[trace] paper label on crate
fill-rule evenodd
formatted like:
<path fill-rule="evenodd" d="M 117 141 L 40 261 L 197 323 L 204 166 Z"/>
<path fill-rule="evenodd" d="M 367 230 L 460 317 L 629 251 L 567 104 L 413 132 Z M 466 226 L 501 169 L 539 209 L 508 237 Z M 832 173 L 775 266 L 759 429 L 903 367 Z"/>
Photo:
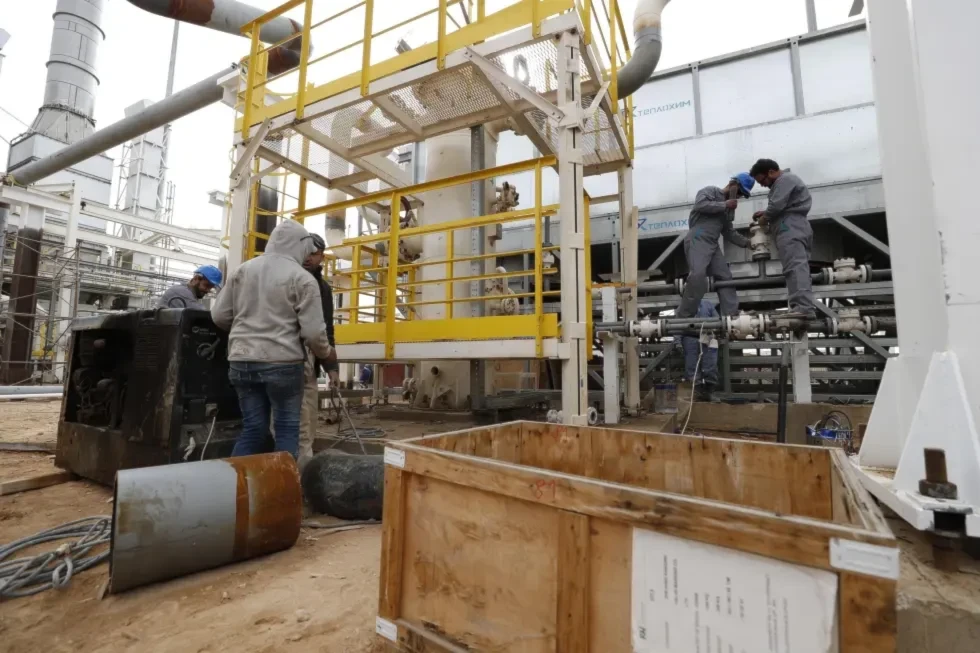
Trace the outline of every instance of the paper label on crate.
<path fill-rule="evenodd" d="M 385 447 L 383 459 L 384 463 L 390 465 L 400 468 L 404 468 L 405 464 L 405 453 L 404 451 L 388 447 Z"/>
<path fill-rule="evenodd" d="M 380 635 L 393 642 L 397 642 L 398 636 L 397 626 L 392 622 L 381 617 L 376 617 L 376 634 Z"/>
<path fill-rule="evenodd" d="M 837 577 L 835 573 L 812 569 L 712 545 L 687 540 L 634 527 L 632 569 L 632 646 L 634 653 L 837 653 Z"/>

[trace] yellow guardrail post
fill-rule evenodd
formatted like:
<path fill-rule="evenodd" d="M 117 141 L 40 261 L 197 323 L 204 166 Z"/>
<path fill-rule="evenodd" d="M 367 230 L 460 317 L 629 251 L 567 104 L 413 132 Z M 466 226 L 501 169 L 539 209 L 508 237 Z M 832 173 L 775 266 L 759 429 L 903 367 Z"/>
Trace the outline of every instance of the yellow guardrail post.
<path fill-rule="evenodd" d="M 485 0 L 477 0 L 477 20 L 480 21 L 484 20 L 485 16 Z"/>
<path fill-rule="evenodd" d="M 359 316 L 359 299 L 361 251 L 362 245 L 356 243 L 353 247 L 353 253 L 351 283 L 351 293 L 349 322 L 352 324 L 357 324 Z"/>
<path fill-rule="evenodd" d="M 453 306 L 454 293 L 453 282 L 454 270 L 453 259 L 455 255 L 454 240 L 454 232 L 451 228 L 446 234 L 446 268 L 445 273 L 448 280 L 445 291 L 446 305 L 445 317 L 449 319 L 453 318 L 454 311 Z"/>
<path fill-rule="evenodd" d="M 618 73 L 618 50 L 616 40 L 616 14 L 618 10 L 618 4 L 617 0 L 610 0 L 609 35 L 610 33 L 610 57 L 611 73 L 609 91 L 613 111 L 618 113 L 618 85 L 617 81 Z"/>
<path fill-rule="evenodd" d="M 362 96 L 368 95 L 370 78 L 369 73 L 371 58 L 371 42 L 373 27 L 373 16 L 374 0 L 365 0 L 365 22 L 362 49 L 361 91 Z"/>
<path fill-rule="evenodd" d="M 592 11 L 592 0 L 584 0 L 582 11 L 582 18 L 584 25 L 584 32 L 583 45 L 590 45 L 592 41 L 592 27 L 591 23 Z"/>
<path fill-rule="evenodd" d="M 445 46 L 447 7 L 447 0 L 439 0 L 438 23 L 437 58 L 437 68 L 440 70 L 444 69 L 446 52 Z"/>
<path fill-rule="evenodd" d="M 540 36 L 540 24 L 539 11 L 540 5 L 539 0 L 531 0 L 532 24 L 532 38 L 536 38 Z"/>
<path fill-rule="evenodd" d="M 256 219 L 258 208 L 258 190 L 260 181 L 258 179 L 251 181 L 250 204 L 248 214 L 248 223 L 246 235 L 246 260 L 253 258 L 256 254 L 256 239 L 255 235 Z M 258 162 L 254 161 L 251 166 L 256 173 L 258 171 L 257 166 Z"/>
<path fill-rule="evenodd" d="M 390 233 L 388 241 L 388 275 L 386 291 L 386 320 L 385 357 L 390 360 L 394 358 L 394 337 L 396 310 L 395 312 L 398 269 L 398 252 L 400 221 L 398 214 L 398 208 L 400 200 L 399 192 L 394 192 L 391 196 L 390 204 L 391 208 Z"/>
<path fill-rule="evenodd" d="M 257 55 L 259 47 L 259 25 L 256 24 L 252 26 L 250 37 L 250 51 L 248 59 L 248 68 L 246 80 L 246 86 L 242 127 L 242 137 L 247 140 L 251 124 L 251 119 L 253 104 L 254 90 L 256 75 Z"/>
<path fill-rule="evenodd" d="M 302 38 L 299 69 L 298 76 L 298 86 L 296 98 L 295 116 L 297 120 L 302 119 L 304 114 L 307 80 L 307 71 L 310 52 L 310 37 L 312 18 L 313 0 L 305 0 L 304 17 L 304 22 L 302 28 Z"/>
<path fill-rule="evenodd" d="M 535 205 L 534 226 L 535 230 L 534 279 L 535 286 L 534 295 L 534 311 L 536 318 L 535 345 L 535 353 L 538 358 L 543 358 L 543 323 L 544 319 L 543 308 L 543 275 L 542 210 L 542 167 L 540 161 L 535 166 L 534 173 L 535 195 Z"/>

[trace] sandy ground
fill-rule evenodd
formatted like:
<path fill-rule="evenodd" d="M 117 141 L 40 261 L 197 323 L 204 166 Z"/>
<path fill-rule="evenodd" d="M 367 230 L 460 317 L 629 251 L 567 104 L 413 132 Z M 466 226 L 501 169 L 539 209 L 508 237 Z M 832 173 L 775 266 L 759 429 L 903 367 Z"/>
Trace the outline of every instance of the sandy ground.
<path fill-rule="evenodd" d="M 373 629 L 377 605 L 380 526 L 367 526 L 356 530 L 332 533 L 304 527 L 296 545 L 289 551 L 100 599 L 96 598 L 108 575 L 108 564 L 79 574 L 66 589 L 0 603 L 0 653 L 151 651 L 165 653 L 307 651 L 366 652 L 381 651 Z M 0 498 L 0 544 L 82 517 L 111 514 L 110 489 L 82 480 Z M 0 403 L 0 442 L 55 443 L 60 402 L 21 402 Z M 0 452 L 0 482 L 56 470 L 48 453 Z M 463 428 L 468 425 L 407 421 L 383 421 L 355 413 L 358 428 L 382 427 L 387 438 L 399 439 Z M 333 435 L 336 427 L 322 424 L 319 435 Z"/>
<path fill-rule="evenodd" d="M 57 427 L 61 406 L 60 396 L 57 400 L 39 400 L 5 401 L 0 402 L 0 442 L 47 443 L 53 443 L 57 436 Z"/>
<path fill-rule="evenodd" d="M 304 528 L 294 548 L 277 554 L 100 599 L 96 597 L 109 572 L 107 564 L 79 574 L 66 589 L 0 603 L 0 651 L 15 653 L 34 651 L 61 652 L 153 651 L 174 653 L 232 651 L 349 651 L 354 653 L 380 650 L 373 633 L 377 602 L 380 526 L 367 526 L 361 529 L 330 534 Z M 109 514 L 111 490 L 86 482 L 78 481 L 0 499 L 0 527 L 5 542 L 83 516 Z"/>

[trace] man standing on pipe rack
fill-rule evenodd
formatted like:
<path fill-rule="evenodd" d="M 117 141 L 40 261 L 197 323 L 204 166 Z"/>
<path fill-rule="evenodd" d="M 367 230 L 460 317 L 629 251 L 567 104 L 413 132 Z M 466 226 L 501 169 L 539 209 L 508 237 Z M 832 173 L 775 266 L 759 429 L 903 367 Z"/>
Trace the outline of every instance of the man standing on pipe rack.
<path fill-rule="evenodd" d="M 684 241 L 684 248 L 689 270 L 689 274 L 677 315 L 679 317 L 694 317 L 701 300 L 708 288 L 708 272 L 716 281 L 731 280 L 732 276 L 728 264 L 719 248 L 719 238 L 724 237 L 726 241 L 743 248 L 748 247 L 750 240 L 733 229 L 732 224 L 739 196 L 747 198 L 755 182 L 748 173 L 739 173 L 733 177 L 724 188 L 708 186 L 699 191 L 689 217 L 689 229 Z M 721 312 L 725 316 L 738 315 L 738 300 L 734 287 L 718 288 Z"/>
<path fill-rule="evenodd" d="M 299 448 L 298 463 L 301 470 L 313 455 L 313 442 L 316 435 L 319 401 L 319 388 L 317 380 L 321 370 L 327 373 L 332 387 L 339 387 L 339 366 L 337 361 L 318 358 L 312 350 L 306 353 L 304 368 L 304 387 L 299 436 Z M 323 261 L 326 244 L 323 238 L 317 234 L 309 234 L 316 250 L 305 258 L 303 266 L 313 277 L 319 285 L 323 317 L 330 346 L 335 346 L 333 313 L 334 309 L 331 287 L 323 277 Z"/>
<path fill-rule="evenodd" d="M 764 227 L 768 226 L 774 240 L 786 281 L 790 310 L 810 320 L 815 318 L 815 300 L 812 292 L 809 259 L 812 243 L 812 230 L 807 217 L 812 205 L 812 200 L 808 188 L 798 176 L 788 171 L 782 171 L 776 161 L 769 159 L 758 159 L 749 172 L 758 183 L 770 189 L 768 207 L 763 211 L 756 212 L 753 217 Z"/>
<path fill-rule="evenodd" d="M 232 452 L 233 457 L 269 452 L 270 446 L 270 411 L 275 427 L 274 451 L 286 451 L 298 458 L 299 427 L 304 390 L 304 363 L 307 345 L 321 360 L 336 361 L 336 354 L 330 343 L 323 315 L 319 284 L 301 265 L 316 250 L 311 236 L 299 222 L 285 220 L 272 231 L 264 255 L 245 262 L 230 276 L 210 312 L 217 327 L 230 331 L 228 350 L 229 378 L 238 395 L 244 425 Z"/>
<path fill-rule="evenodd" d="M 206 265 L 195 270 L 192 278 L 187 284 L 178 284 L 165 291 L 156 304 L 156 308 L 190 308 L 203 309 L 204 307 L 200 300 L 206 296 L 213 288 L 221 288 L 222 273 L 216 266 Z"/>
<path fill-rule="evenodd" d="M 694 389 L 694 401 L 714 401 L 713 393 L 718 381 L 718 341 L 710 334 L 703 331 L 696 336 L 683 335 L 681 341 L 684 353 L 685 367 L 685 375 L 690 381 Z M 714 306 L 709 300 L 701 300 L 697 311 L 694 317 L 708 319 L 720 317 Z"/>

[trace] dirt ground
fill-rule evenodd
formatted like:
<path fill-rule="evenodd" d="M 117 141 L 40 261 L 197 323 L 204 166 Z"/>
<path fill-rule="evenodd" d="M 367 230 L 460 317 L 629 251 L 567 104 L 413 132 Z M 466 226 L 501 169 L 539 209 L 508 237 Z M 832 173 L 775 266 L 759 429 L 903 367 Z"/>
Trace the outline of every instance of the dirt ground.
<path fill-rule="evenodd" d="M 381 526 L 368 526 L 355 530 L 331 533 L 304 527 L 295 546 L 288 551 L 100 599 L 96 598 L 108 575 L 108 564 L 80 573 L 66 589 L 0 603 L 0 653 L 153 651 L 163 653 L 318 651 L 361 653 L 381 651 L 374 630 L 377 602 Z M 74 519 L 111 513 L 111 489 L 82 480 L 0 498 L 0 545 Z M 60 401 L 0 403 L 0 442 L 55 443 Z M 465 424 L 378 420 L 366 414 L 354 414 L 357 428 L 381 427 L 388 438 L 399 439 L 464 428 Z M 51 454 L 0 451 L 0 482 L 55 471 Z M 319 435 L 333 435 L 336 427 L 322 424 Z"/>
<path fill-rule="evenodd" d="M 60 396 L 57 400 L 38 400 L 6 401 L 0 402 L 0 442 L 36 443 L 54 443 L 57 436 L 57 425 L 61 407 Z"/>

